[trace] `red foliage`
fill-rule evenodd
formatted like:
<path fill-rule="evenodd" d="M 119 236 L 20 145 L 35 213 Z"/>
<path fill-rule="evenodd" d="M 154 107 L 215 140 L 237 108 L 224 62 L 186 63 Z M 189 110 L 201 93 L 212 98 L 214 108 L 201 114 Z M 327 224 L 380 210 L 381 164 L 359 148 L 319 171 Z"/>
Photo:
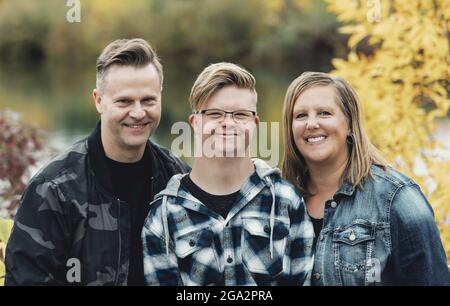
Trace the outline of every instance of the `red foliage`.
<path fill-rule="evenodd" d="M 2 209 L 6 209 L 12 217 L 19 203 L 19 198 L 26 186 L 24 182 L 24 175 L 28 167 L 36 163 L 36 153 L 42 150 L 41 132 L 35 127 L 23 121 L 18 113 L 8 110 L 2 110 L 0 113 L 0 181 L 6 181 L 6 188 L 0 189 L 0 204 Z"/>

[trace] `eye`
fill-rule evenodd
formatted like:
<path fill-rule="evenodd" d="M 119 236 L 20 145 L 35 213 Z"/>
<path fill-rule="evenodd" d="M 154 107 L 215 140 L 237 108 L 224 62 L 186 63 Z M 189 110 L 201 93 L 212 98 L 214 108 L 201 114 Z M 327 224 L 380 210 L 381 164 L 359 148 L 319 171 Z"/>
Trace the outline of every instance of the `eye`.
<path fill-rule="evenodd" d="M 150 106 L 155 104 L 156 102 L 157 101 L 153 98 L 145 98 L 147 99 L 143 99 L 142 102 L 145 106 L 146 105 Z"/>
<path fill-rule="evenodd" d="M 205 113 L 205 115 L 211 118 L 221 118 L 222 116 L 222 112 L 214 110 L 210 110 Z"/>
<path fill-rule="evenodd" d="M 131 101 L 132 100 L 124 99 L 118 99 L 120 100 L 116 100 L 115 103 L 119 104 L 120 106 L 124 106 L 128 105 Z"/>
<path fill-rule="evenodd" d="M 245 119 L 250 118 L 252 114 L 249 112 L 235 112 L 234 115 L 235 118 L 238 119 Z"/>
<path fill-rule="evenodd" d="M 327 116 L 331 115 L 331 113 L 327 111 L 320 111 L 319 114 L 321 116 Z"/>
<path fill-rule="evenodd" d="M 295 119 L 298 120 L 304 119 L 306 116 L 306 114 L 304 113 L 300 113 L 296 115 Z"/>

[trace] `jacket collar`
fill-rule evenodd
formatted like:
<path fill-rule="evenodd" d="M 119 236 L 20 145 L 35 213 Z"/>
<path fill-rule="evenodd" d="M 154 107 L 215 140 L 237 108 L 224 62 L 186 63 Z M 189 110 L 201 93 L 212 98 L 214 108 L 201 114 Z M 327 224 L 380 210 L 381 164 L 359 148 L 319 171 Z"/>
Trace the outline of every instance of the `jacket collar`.
<path fill-rule="evenodd" d="M 340 194 L 348 196 L 354 195 L 353 194 L 355 190 L 355 186 L 345 181 L 338 190 L 335 195 L 339 195 Z"/>
<path fill-rule="evenodd" d="M 88 154 L 92 171 L 94 175 L 98 180 L 101 186 L 111 193 L 113 193 L 112 183 L 110 173 L 107 164 L 106 155 L 103 146 L 101 138 L 101 125 L 99 121 L 87 140 L 88 146 Z M 152 170 L 156 164 L 156 159 L 153 153 L 154 150 L 150 144 L 150 141 L 148 141 L 145 149 L 144 158 L 149 158 L 151 162 L 147 163 L 149 166 L 148 172 L 150 176 L 153 172 Z M 159 175 L 159 171 L 155 171 L 155 176 Z"/>

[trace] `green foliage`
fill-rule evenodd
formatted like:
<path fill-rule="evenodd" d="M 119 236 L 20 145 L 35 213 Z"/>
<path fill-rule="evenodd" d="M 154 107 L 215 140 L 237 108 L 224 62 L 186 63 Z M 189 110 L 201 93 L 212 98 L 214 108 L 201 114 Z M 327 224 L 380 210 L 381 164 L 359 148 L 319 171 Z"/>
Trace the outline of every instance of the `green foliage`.
<path fill-rule="evenodd" d="M 99 0 L 81 1 L 81 23 L 69 23 L 66 19 L 66 14 L 69 9 L 63 1 L 4 0 L 0 5 L 0 60 L 11 61 L 33 60 L 38 61 L 67 62 L 92 61 L 106 44 L 117 38 L 141 37 L 150 41 L 157 49 L 164 61 L 169 60 L 190 67 L 199 67 L 214 61 L 224 60 L 237 61 L 245 65 L 263 61 L 270 65 L 286 65 L 286 61 L 294 60 L 309 63 L 312 56 L 319 55 L 325 50 L 326 54 L 323 58 L 329 59 L 336 44 L 342 43 L 342 37 L 337 34 L 335 16 L 326 12 L 322 1 L 300 0 L 229 0 L 225 1 L 209 0 L 131 0 L 127 1 L 111 0 Z M 329 69 L 329 62 L 323 62 L 323 69 Z"/>

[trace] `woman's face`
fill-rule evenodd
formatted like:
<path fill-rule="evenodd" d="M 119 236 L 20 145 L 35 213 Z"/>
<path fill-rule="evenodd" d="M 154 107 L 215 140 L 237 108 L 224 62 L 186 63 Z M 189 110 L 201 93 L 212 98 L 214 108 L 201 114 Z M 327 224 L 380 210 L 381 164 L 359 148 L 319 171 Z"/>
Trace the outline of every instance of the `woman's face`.
<path fill-rule="evenodd" d="M 347 136 L 351 134 L 347 119 L 336 101 L 335 92 L 334 88 L 330 86 L 316 86 L 306 90 L 299 96 L 294 105 L 292 127 L 293 134 L 296 146 L 308 165 L 321 164 L 339 165 L 345 162 L 348 158 Z"/>

